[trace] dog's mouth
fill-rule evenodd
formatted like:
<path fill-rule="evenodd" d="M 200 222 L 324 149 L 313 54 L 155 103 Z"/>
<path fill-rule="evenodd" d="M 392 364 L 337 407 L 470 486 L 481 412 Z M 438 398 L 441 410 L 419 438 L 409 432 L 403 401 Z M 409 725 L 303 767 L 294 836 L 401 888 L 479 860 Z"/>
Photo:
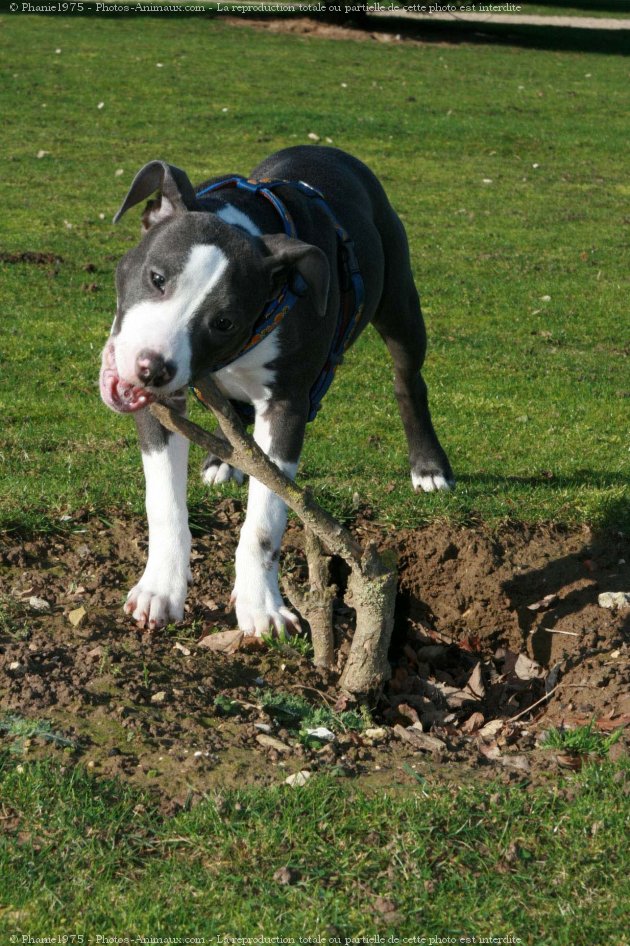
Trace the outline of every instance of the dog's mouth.
<path fill-rule="evenodd" d="M 120 413 L 129 413 L 137 411 L 147 406 L 155 400 L 154 395 L 145 388 L 134 385 L 121 379 L 116 366 L 113 342 L 109 340 L 102 353 L 102 361 L 100 373 L 100 392 L 102 400 L 110 409 Z"/>

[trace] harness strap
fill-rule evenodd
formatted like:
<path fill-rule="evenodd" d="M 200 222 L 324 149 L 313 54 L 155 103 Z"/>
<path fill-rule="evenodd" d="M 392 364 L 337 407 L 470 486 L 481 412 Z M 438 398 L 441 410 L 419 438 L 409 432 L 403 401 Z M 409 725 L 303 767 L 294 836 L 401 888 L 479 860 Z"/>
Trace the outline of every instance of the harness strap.
<path fill-rule="evenodd" d="M 352 240 L 338 220 L 319 190 L 302 181 L 294 181 L 265 179 L 253 181 L 240 176 L 233 176 L 215 182 L 196 192 L 198 198 L 224 188 L 231 187 L 262 196 L 271 203 L 281 220 L 285 234 L 293 238 L 298 237 L 295 224 L 287 208 L 274 192 L 275 187 L 291 186 L 317 203 L 327 215 L 333 225 L 338 239 L 341 298 L 340 309 L 332 345 L 326 362 L 310 391 L 310 407 L 308 421 L 313 420 L 350 343 L 364 308 L 364 285 Z M 226 366 L 257 345 L 280 324 L 306 289 L 306 282 L 298 273 L 291 284 L 286 284 L 266 306 L 256 323 L 250 340 L 238 354 L 213 368 L 214 372 Z M 248 423 L 254 419 L 253 406 L 245 403 L 233 401 L 233 405 L 243 420 Z M 193 392 L 200 402 L 204 403 L 198 391 L 192 386 Z"/>

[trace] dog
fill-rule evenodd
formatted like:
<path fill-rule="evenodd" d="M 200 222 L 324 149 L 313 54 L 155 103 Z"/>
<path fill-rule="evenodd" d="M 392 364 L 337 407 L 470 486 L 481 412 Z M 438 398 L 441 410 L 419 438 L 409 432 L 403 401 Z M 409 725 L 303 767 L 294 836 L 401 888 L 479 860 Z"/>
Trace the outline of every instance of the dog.
<path fill-rule="evenodd" d="M 238 407 L 253 416 L 255 441 L 286 475 L 294 479 L 307 424 L 314 415 L 344 351 L 371 321 L 393 358 L 396 396 L 408 444 L 412 484 L 416 492 L 450 489 L 455 478 L 432 425 L 422 368 L 426 349 L 426 332 L 410 264 L 407 234 L 375 174 L 357 158 L 333 147 L 299 146 L 283 149 L 262 161 L 247 179 L 237 176 L 209 179 L 195 189 L 183 170 L 158 160 L 148 163 L 137 174 L 114 220 L 150 197 L 142 216 L 143 239 L 119 261 L 116 274 L 117 312 L 101 358 L 100 391 L 105 404 L 116 412 L 135 414 L 145 475 L 149 546 L 145 572 L 126 598 L 125 611 L 142 627 L 155 628 L 183 619 L 191 545 L 186 502 L 188 441 L 165 430 L 146 407 L 156 399 L 184 414 L 187 388 L 207 372 Z M 298 617 L 283 603 L 278 584 L 279 551 L 286 524 L 286 506 L 276 495 L 252 478 L 236 556 L 236 577 L 232 596 L 239 627 L 247 634 L 261 635 L 288 626 L 299 627 Z M 242 478 L 242 474 L 214 456 L 207 457 L 201 474 L 208 485 Z"/>

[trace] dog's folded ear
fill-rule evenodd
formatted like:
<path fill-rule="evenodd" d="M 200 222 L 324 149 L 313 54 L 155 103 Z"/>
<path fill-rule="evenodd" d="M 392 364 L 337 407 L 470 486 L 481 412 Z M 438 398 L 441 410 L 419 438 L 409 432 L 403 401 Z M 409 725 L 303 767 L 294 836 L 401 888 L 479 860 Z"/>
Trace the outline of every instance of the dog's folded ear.
<path fill-rule="evenodd" d="M 194 209 L 196 205 L 196 198 L 193 186 L 184 171 L 163 161 L 155 160 L 147 164 L 137 173 L 125 198 L 112 222 L 117 223 L 125 212 L 131 207 L 150 197 L 154 192 L 159 191 L 157 199 L 151 202 L 143 215 L 143 225 L 147 230 L 153 225 L 177 213 Z"/>
<path fill-rule="evenodd" d="M 307 287 L 304 293 L 298 293 L 309 297 L 317 316 L 322 317 L 326 314 L 330 281 L 330 269 L 326 255 L 319 248 L 283 234 L 263 235 L 260 240 L 269 255 L 263 261 L 268 272 L 272 286 L 277 286 L 279 282 L 290 282 L 292 274 L 299 273 Z"/>

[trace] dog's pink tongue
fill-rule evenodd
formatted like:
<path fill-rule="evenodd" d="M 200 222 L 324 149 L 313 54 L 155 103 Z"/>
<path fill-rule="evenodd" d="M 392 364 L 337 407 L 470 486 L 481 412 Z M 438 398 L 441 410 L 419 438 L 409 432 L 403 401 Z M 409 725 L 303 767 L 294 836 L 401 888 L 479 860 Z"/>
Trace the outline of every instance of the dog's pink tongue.
<path fill-rule="evenodd" d="M 154 400 L 153 396 L 147 391 L 122 380 L 119 376 L 115 363 L 113 346 L 110 341 L 103 350 L 100 377 L 100 391 L 102 399 L 109 408 L 120 413 L 134 412 L 145 407 Z"/>

